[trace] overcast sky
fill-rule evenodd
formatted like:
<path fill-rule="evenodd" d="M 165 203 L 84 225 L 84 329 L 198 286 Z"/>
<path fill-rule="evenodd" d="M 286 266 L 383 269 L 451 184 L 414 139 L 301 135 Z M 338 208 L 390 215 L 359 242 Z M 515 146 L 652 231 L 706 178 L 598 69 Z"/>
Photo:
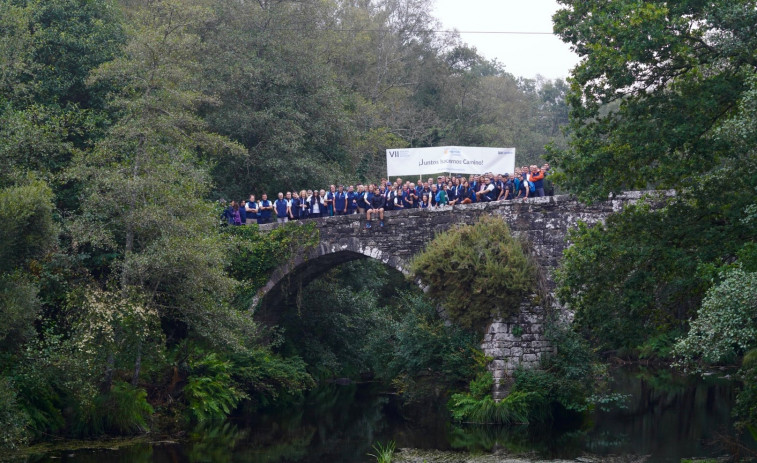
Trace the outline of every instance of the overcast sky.
<path fill-rule="evenodd" d="M 460 31 L 497 31 L 552 32 L 552 16 L 559 6 L 555 0 L 435 0 L 434 16 L 441 21 L 445 29 L 456 29 Z M 538 74 L 551 79 L 568 77 L 571 68 L 578 62 L 578 56 L 571 52 L 569 46 L 554 35 L 471 34 L 460 33 L 462 40 L 476 48 L 480 54 L 489 59 L 496 59 L 505 66 L 505 70 L 517 76 L 532 78 Z"/>

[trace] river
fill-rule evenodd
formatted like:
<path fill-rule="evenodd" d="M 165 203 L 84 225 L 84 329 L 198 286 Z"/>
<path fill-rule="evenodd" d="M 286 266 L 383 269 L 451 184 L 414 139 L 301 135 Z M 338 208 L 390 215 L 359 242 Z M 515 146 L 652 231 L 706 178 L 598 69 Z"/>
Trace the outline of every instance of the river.
<path fill-rule="evenodd" d="M 519 427 L 452 425 L 442 407 L 402 407 L 398 397 L 375 385 L 326 385 L 312 392 L 301 406 L 268 414 L 231 420 L 222 424 L 202 426 L 179 438 L 149 440 L 113 448 L 58 449 L 20 457 L 13 461 L 35 462 L 116 463 L 233 462 L 363 462 L 376 461 L 369 454 L 376 443 L 396 442 L 397 448 L 411 448 L 416 450 L 399 452 L 397 460 L 416 461 L 508 461 L 506 456 L 527 457 L 528 461 L 556 459 L 606 461 L 616 456 L 644 461 L 680 463 L 682 459 L 709 457 L 723 454 L 721 436 L 733 436 L 731 413 L 736 391 L 734 383 L 717 375 L 702 379 L 678 377 L 666 370 L 649 370 L 637 368 L 613 369 L 613 391 L 627 395 L 624 408 L 598 409 L 582 423 L 543 429 Z"/>

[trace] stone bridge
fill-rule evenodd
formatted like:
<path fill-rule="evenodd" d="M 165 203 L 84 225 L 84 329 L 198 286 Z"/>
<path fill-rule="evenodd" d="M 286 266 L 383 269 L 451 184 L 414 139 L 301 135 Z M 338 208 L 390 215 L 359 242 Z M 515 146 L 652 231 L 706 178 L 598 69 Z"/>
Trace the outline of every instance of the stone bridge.
<path fill-rule="evenodd" d="M 319 244 L 296 253 L 294 257 L 275 271 L 267 284 L 259 291 L 255 301 L 259 313 L 276 308 L 287 302 L 312 280 L 337 265 L 361 258 L 374 258 L 403 273 L 408 274 L 408 264 L 436 234 L 458 224 L 473 224 L 483 215 L 500 217 L 507 222 L 513 233 L 526 239 L 530 244 L 533 258 L 538 262 L 542 277 L 542 288 L 547 295 L 554 289 L 553 272 L 559 265 L 566 243 L 567 232 L 581 221 L 590 225 L 602 221 L 609 215 L 620 210 L 627 204 L 647 198 L 652 200 L 671 195 L 671 192 L 626 192 L 611 199 L 587 205 L 568 195 L 509 201 L 447 206 L 434 209 L 390 211 L 385 214 L 385 225 L 382 229 L 375 220 L 371 229 L 365 229 L 365 218 L 362 214 L 314 219 L 319 233 Z M 551 351 L 551 346 L 543 338 L 542 322 L 549 304 L 524 302 L 518 315 L 506 320 L 493 320 L 484 335 L 482 346 L 486 354 L 494 358 L 491 367 L 498 385 L 519 365 L 535 366 L 543 353 Z M 276 224 L 260 226 L 263 231 L 275 228 Z"/>

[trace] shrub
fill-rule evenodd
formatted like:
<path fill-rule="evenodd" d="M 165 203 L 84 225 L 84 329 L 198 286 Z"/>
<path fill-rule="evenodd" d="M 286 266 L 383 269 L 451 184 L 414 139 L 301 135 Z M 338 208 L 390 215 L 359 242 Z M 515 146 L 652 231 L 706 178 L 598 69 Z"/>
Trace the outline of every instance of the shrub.
<path fill-rule="evenodd" d="M 735 426 L 739 429 L 744 429 L 750 432 L 753 438 L 757 441 L 757 349 L 753 349 L 745 355 L 739 373 L 739 377 L 743 385 L 741 390 L 739 391 L 733 413 L 736 419 Z"/>
<path fill-rule="evenodd" d="M 0 450 L 5 449 L 14 449 L 27 443 L 30 436 L 27 428 L 30 423 L 30 419 L 27 413 L 18 405 L 16 391 L 13 384 L 8 378 L 0 377 L 0 429 L 2 429 L 2 433 L 0 433 Z"/>
<path fill-rule="evenodd" d="M 536 267 L 527 254 L 525 243 L 513 237 L 504 221 L 498 218 L 484 217 L 475 225 L 457 227 L 437 235 L 424 251 L 415 258 L 411 265 L 411 271 L 428 289 L 429 295 L 439 301 L 452 321 L 466 328 L 478 328 L 495 316 L 508 316 L 517 308 L 523 297 L 536 288 Z"/>
<path fill-rule="evenodd" d="M 199 422 L 226 418 L 246 395 L 238 389 L 231 376 L 232 370 L 232 362 L 220 359 L 215 353 L 210 353 L 190 362 L 191 372 L 184 390 L 188 405 L 188 410 L 192 418 Z"/>
<path fill-rule="evenodd" d="M 493 382 L 490 371 L 478 376 L 475 380 L 471 382 L 470 393 L 453 394 L 448 405 L 455 421 L 482 424 L 526 424 L 545 420 L 545 413 L 542 414 L 544 399 L 536 392 L 513 391 L 506 398 L 496 403 L 490 394 Z"/>
<path fill-rule="evenodd" d="M 110 391 L 104 392 L 96 397 L 91 407 L 84 410 L 83 416 L 80 416 L 77 424 L 78 434 L 85 436 L 106 434 L 131 434 L 149 431 L 148 421 L 154 411 L 147 401 L 147 394 L 145 390 L 122 381 L 115 381 Z"/>
<path fill-rule="evenodd" d="M 708 290 L 700 308 L 696 319 L 691 322 L 688 335 L 675 345 L 675 353 L 680 359 L 679 363 L 689 367 L 697 363 L 715 363 L 732 360 L 757 344 L 757 272 L 746 272 L 738 266 L 725 271 L 722 275 L 722 281 Z"/>

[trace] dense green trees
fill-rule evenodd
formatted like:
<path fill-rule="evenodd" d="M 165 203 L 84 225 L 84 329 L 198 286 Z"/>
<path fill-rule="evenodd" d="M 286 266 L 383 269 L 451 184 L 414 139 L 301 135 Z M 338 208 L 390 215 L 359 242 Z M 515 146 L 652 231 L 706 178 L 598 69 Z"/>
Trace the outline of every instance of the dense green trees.
<path fill-rule="evenodd" d="M 291 241 L 313 237 L 284 230 L 262 238 L 253 230 L 219 230 L 215 199 L 276 188 L 319 187 L 337 180 L 377 179 L 383 172 L 386 147 L 444 144 L 513 145 L 525 160 L 536 159 L 547 141 L 565 146 L 558 127 L 565 122 L 564 83 L 517 79 L 451 35 L 436 35 L 427 0 L 237 2 L 224 0 L 0 0 L 0 278 L 0 426 L 7 430 L 0 445 L 13 446 L 39 436 L 139 432 L 150 426 L 153 413 L 172 423 L 218 419 L 243 402 L 251 409 L 294 397 L 313 385 L 310 352 L 255 324 L 248 309 L 254 291 L 289 250 Z M 468 362 L 454 353 L 469 338 L 452 336 L 417 300 L 404 323 L 432 326 L 422 339 L 391 338 L 409 350 L 417 342 L 455 341 L 445 344 L 451 371 Z M 362 357 L 331 366 L 331 373 L 372 368 L 376 361 L 362 350 Z M 361 304 L 373 297 L 373 290 L 336 293 L 343 301 Z M 402 377 L 404 368 L 395 362 L 385 379 Z M 356 337 L 366 327 L 343 326 L 346 336 Z"/>
<path fill-rule="evenodd" d="M 572 110 L 569 149 L 553 152 L 553 161 L 559 165 L 562 184 L 586 199 L 601 198 L 625 188 L 676 188 L 677 196 L 667 207 L 655 209 L 631 208 L 598 229 L 581 229 L 572 236 L 577 245 L 569 251 L 563 271 L 562 297 L 576 308 L 579 322 L 608 348 L 634 347 L 657 333 L 682 328 L 688 318 L 693 317 L 706 291 L 718 277 L 716 269 L 743 255 L 743 248 L 754 245 L 755 223 L 743 220 L 755 202 L 756 177 L 755 136 L 746 127 L 754 123 L 755 36 L 751 31 L 755 17 L 754 2 L 679 2 L 674 5 L 664 2 L 564 2 L 566 8 L 555 15 L 555 30 L 585 58 L 574 73 L 568 100 Z"/>
<path fill-rule="evenodd" d="M 558 125 L 566 123 L 564 99 L 553 91 L 565 87 L 561 82 L 523 80 L 506 73 L 498 63 L 488 62 L 454 36 L 429 33 L 436 28 L 426 0 L 386 0 L 367 2 L 331 0 L 323 2 L 215 2 L 214 9 L 218 21 L 206 30 L 208 51 L 203 77 L 206 93 L 217 97 L 217 104 L 206 107 L 204 113 L 211 128 L 244 145 L 249 150 L 244 157 L 223 159 L 213 170 L 218 195 L 235 197 L 249 193 L 251 184 L 256 190 L 306 188 L 347 179 L 351 181 L 372 179 L 385 170 L 385 149 L 390 146 L 426 146 L 442 144 L 516 146 L 522 161 L 537 160 L 547 142 L 564 145 Z"/>
<path fill-rule="evenodd" d="M 586 2 L 565 0 L 560 2 L 566 7 L 555 15 L 555 31 L 584 58 L 574 71 L 568 100 L 572 111 L 570 148 L 558 157 L 564 173 L 563 183 L 586 198 L 603 196 L 623 189 L 646 188 L 685 188 L 701 182 L 701 176 L 719 169 L 742 169 L 737 164 L 746 153 L 733 147 L 721 127 L 738 115 L 738 107 L 748 92 L 755 73 L 755 6 L 752 0 L 706 2 L 688 1 L 672 3 L 658 1 L 639 3 L 630 1 Z"/>
<path fill-rule="evenodd" d="M 736 358 L 755 345 L 753 278 L 757 231 L 754 213 L 757 197 L 757 140 L 755 133 L 757 62 L 754 51 L 757 47 L 757 4 L 752 0 L 701 2 L 570 1 L 560 0 L 564 8 L 555 15 L 555 31 L 584 58 L 573 73 L 567 98 L 571 110 L 568 149 L 551 151 L 551 159 L 560 169 L 559 182 L 588 201 L 625 189 L 676 188 L 676 197 L 659 208 L 631 207 L 596 228 L 582 227 L 570 236 L 575 244 L 566 254 L 559 291 L 561 298 L 575 309 L 579 329 L 605 349 L 650 355 L 669 354 L 676 337 L 690 329 L 675 348 L 688 362 L 712 363 Z M 752 386 L 739 400 L 739 417 L 754 429 L 754 394 Z M 746 364 L 742 375 L 749 379 L 755 370 Z"/>

